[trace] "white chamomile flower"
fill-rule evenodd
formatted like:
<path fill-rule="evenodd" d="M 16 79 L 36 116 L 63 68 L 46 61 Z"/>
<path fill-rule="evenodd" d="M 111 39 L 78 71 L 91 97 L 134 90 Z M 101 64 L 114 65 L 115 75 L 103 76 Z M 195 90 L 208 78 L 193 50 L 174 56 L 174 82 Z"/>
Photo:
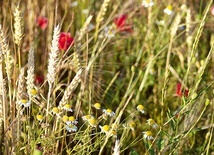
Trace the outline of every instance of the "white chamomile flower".
<path fill-rule="evenodd" d="M 143 6 L 147 8 L 148 7 L 152 7 L 154 4 L 153 0 L 143 0 L 142 3 Z"/>
<path fill-rule="evenodd" d="M 75 132 L 79 129 L 78 128 L 76 125 L 72 124 L 67 124 L 66 126 L 66 130 L 69 132 Z"/>
<path fill-rule="evenodd" d="M 74 117 L 75 116 L 70 116 L 69 119 L 70 122 L 75 125 L 79 123 L 78 122 Z"/>
<path fill-rule="evenodd" d="M 166 13 L 168 15 L 172 15 L 173 13 L 173 9 L 171 5 L 169 5 L 164 9 L 164 13 Z"/>
<path fill-rule="evenodd" d="M 70 104 L 65 104 L 63 107 L 64 110 L 68 111 L 73 112 L 73 109 L 72 109 Z"/>
<path fill-rule="evenodd" d="M 21 99 L 19 102 L 19 104 L 25 107 L 30 107 L 31 103 L 30 101 L 25 99 Z"/>
<path fill-rule="evenodd" d="M 144 106 L 140 104 L 140 105 L 137 106 L 137 110 L 141 112 L 143 115 L 145 113 L 144 108 Z"/>
<path fill-rule="evenodd" d="M 93 116 L 91 115 L 86 115 L 82 116 L 83 121 L 87 121 L 91 118 L 93 118 Z"/>
<path fill-rule="evenodd" d="M 97 124 L 97 120 L 93 117 L 89 119 L 88 118 L 88 122 L 92 127 L 96 127 L 98 123 Z"/>
<path fill-rule="evenodd" d="M 152 135 L 152 132 L 150 131 L 147 131 L 143 132 L 144 136 L 143 134 L 144 139 L 150 140 L 154 139 Z"/>
<path fill-rule="evenodd" d="M 115 113 L 110 109 L 103 109 L 103 113 L 106 115 L 110 116 L 111 117 L 115 115 Z"/>
<path fill-rule="evenodd" d="M 158 124 L 152 119 L 148 119 L 147 122 L 151 127 L 152 125 L 152 129 L 153 127 L 154 129 L 158 127 Z"/>

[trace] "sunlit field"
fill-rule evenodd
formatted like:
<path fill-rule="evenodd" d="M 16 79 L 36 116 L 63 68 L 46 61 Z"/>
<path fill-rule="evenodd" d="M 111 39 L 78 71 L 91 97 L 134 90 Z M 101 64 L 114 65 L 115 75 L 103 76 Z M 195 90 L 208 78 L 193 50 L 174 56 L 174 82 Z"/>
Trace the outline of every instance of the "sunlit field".
<path fill-rule="evenodd" d="M 0 5 L 0 155 L 214 155 L 214 27 L 214 5 L 212 0 L 120 0 L 14 0 L 1 0 Z"/>

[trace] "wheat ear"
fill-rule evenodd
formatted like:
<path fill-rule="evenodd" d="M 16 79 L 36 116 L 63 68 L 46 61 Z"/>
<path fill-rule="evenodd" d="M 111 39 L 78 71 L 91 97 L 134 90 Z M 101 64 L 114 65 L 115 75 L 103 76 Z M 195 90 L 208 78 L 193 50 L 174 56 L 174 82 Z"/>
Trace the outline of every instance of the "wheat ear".
<path fill-rule="evenodd" d="M 83 72 L 83 69 L 80 69 L 76 74 L 75 76 L 65 91 L 63 96 L 59 104 L 59 106 L 61 109 L 63 105 L 67 102 L 69 98 L 76 88 L 80 82 L 81 81 L 81 77 Z"/>
<path fill-rule="evenodd" d="M 58 47 L 58 43 L 60 32 L 60 27 L 59 25 L 54 28 L 52 43 L 51 46 L 51 50 L 49 55 L 48 70 L 47 79 L 50 86 L 53 82 L 54 82 L 56 74 L 56 70 L 57 66 L 56 67 L 58 60 L 58 53 L 59 49 Z"/>
<path fill-rule="evenodd" d="M 19 8 L 19 6 L 17 6 L 14 12 L 14 37 L 15 45 L 16 43 L 19 47 L 20 46 L 22 38 L 23 38 L 23 27 L 21 22 L 22 18 L 21 16 L 21 12 Z"/>
<path fill-rule="evenodd" d="M 28 65 L 27 76 L 26 80 L 27 88 L 28 95 L 31 97 L 32 94 L 31 93 L 32 89 L 34 89 L 34 71 L 35 67 L 34 62 L 34 50 L 35 49 L 31 48 L 28 55 Z"/>

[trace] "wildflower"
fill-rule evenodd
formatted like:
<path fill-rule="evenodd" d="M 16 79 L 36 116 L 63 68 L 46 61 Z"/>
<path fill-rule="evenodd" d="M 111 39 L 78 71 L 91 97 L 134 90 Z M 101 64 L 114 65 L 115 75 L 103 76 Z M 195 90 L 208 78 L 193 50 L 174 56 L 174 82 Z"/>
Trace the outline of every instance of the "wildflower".
<path fill-rule="evenodd" d="M 173 13 L 173 9 L 171 5 L 169 5 L 164 9 L 164 13 L 166 13 L 168 15 L 172 15 Z"/>
<path fill-rule="evenodd" d="M 43 30 L 45 30 L 47 28 L 48 24 L 48 19 L 45 17 L 38 17 L 37 19 L 37 23 L 39 27 Z"/>
<path fill-rule="evenodd" d="M 30 101 L 25 99 L 21 99 L 19 102 L 19 104 L 25 106 L 23 107 L 28 107 L 32 104 L 31 103 Z"/>
<path fill-rule="evenodd" d="M 110 126 L 109 125 L 105 125 L 104 126 L 100 126 L 98 127 L 102 130 L 100 131 L 105 133 L 108 134 L 110 130 Z"/>
<path fill-rule="evenodd" d="M 176 88 L 176 94 L 175 95 L 179 97 L 182 97 L 183 93 L 182 92 L 182 84 L 181 83 L 177 83 Z M 188 97 L 189 91 L 188 89 L 185 89 L 184 94 L 185 97 Z"/>
<path fill-rule="evenodd" d="M 69 120 L 72 124 L 76 125 L 78 122 L 74 117 L 75 116 L 71 116 L 70 115 Z"/>
<path fill-rule="evenodd" d="M 130 121 L 129 123 L 128 121 L 128 126 L 133 132 L 136 126 L 136 123 L 134 121 Z"/>
<path fill-rule="evenodd" d="M 141 112 L 143 115 L 145 113 L 144 108 L 144 106 L 140 104 L 137 106 L 137 110 Z"/>
<path fill-rule="evenodd" d="M 59 41 L 59 49 L 62 50 L 66 50 L 70 47 L 68 46 L 72 46 L 74 42 L 74 38 L 72 37 L 71 37 L 70 33 L 62 32 L 61 34 L 60 32 Z"/>
<path fill-rule="evenodd" d="M 66 126 L 66 130 L 69 132 L 75 132 L 79 129 L 78 128 L 76 125 L 72 124 L 67 124 Z"/>
<path fill-rule="evenodd" d="M 148 140 L 150 140 L 154 139 L 152 135 L 152 132 L 150 131 L 147 131 L 143 132 L 144 136 L 143 137 Z"/>
<path fill-rule="evenodd" d="M 63 107 L 64 110 L 68 111 L 73 112 L 73 109 L 72 109 L 70 104 L 65 104 Z"/>
<path fill-rule="evenodd" d="M 110 116 L 111 117 L 115 115 L 115 113 L 110 109 L 103 109 L 103 113 L 106 115 Z"/>
<path fill-rule="evenodd" d="M 99 110 L 100 108 L 101 110 L 101 106 L 100 103 L 95 103 L 93 106 L 94 108 Z"/>
<path fill-rule="evenodd" d="M 114 19 L 114 23 L 116 26 L 118 30 L 118 31 L 122 32 L 126 31 L 124 32 L 130 32 L 130 34 L 133 30 L 132 31 L 132 26 L 131 25 L 126 23 L 127 17 L 128 16 L 124 14 Z"/>
<path fill-rule="evenodd" d="M 30 95 L 34 97 L 36 97 L 38 93 L 36 89 L 31 89 L 30 91 Z"/>
<path fill-rule="evenodd" d="M 62 118 L 63 122 L 65 122 L 67 124 L 71 124 L 70 120 L 69 122 L 69 117 L 66 115 L 65 114 Z"/>
<path fill-rule="evenodd" d="M 35 76 L 35 84 L 38 85 L 42 84 L 44 81 L 44 77 L 40 75 L 36 75 L 38 76 Z"/>
<path fill-rule="evenodd" d="M 148 7 L 152 7 L 154 4 L 153 0 L 143 0 L 142 3 L 143 6 L 147 8 Z"/>
<path fill-rule="evenodd" d="M 96 127 L 98 123 L 97 124 L 97 120 L 93 117 L 89 119 L 88 118 L 88 122 L 92 127 Z"/>
<path fill-rule="evenodd" d="M 38 113 L 36 117 L 37 119 L 37 120 L 41 122 L 43 119 L 43 115 L 39 114 Z"/>
<path fill-rule="evenodd" d="M 86 116 L 82 116 L 83 121 L 87 121 L 91 118 L 93 118 L 93 116 L 91 115 L 84 115 Z"/>
<path fill-rule="evenodd" d="M 147 123 L 154 128 L 157 128 L 158 126 L 158 125 L 153 119 L 149 119 L 148 118 Z"/>
<path fill-rule="evenodd" d="M 59 110 L 58 107 L 54 107 L 52 110 L 53 114 L 59 114 Z"/>

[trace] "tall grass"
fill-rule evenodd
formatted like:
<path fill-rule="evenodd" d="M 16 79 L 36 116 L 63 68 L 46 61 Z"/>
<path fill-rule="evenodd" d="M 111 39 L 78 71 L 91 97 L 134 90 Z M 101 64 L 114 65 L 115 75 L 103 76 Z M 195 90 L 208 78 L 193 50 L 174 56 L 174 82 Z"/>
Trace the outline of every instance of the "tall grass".
<path fill-rule="evenodd" d="M 49 154 L 91 154 L 104 155 L 108 154 L 119 155 L 128 154 L 132 155 L 179 154 L 202 154 L 207 155 L 214 154 L 214 142 L 213 138 L 214 120 L 214 105 L 213 101 L 214 89 L 214 55 L 213 51 L 214 43 L 213 23 L 214 17 L 211 12 L 213 8 L 212 1 L 179 1 L 173 2 L 169 0 L 163 2 L 138 0 L 112 1 L 108 0 L 100 1 L 52 1 L 23 0 L 18 2 L 12 1 L 1 1 L 0 29 L 0 154 L 30 154 L 34 155 Z M 69 43 L 69 39 L 75 40 Z M 62 42 L 68 42 L 62 46 Z"/>

